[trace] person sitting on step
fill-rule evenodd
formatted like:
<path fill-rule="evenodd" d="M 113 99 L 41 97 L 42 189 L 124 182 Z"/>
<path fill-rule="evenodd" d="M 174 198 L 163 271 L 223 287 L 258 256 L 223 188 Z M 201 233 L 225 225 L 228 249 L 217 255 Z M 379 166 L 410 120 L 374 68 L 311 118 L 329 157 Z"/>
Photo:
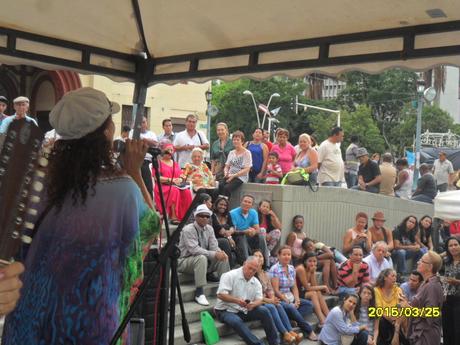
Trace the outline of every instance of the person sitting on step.
<path fill-rule="evenodd" d="M 247 258 L 242 267 L 230 271 L 222 275 L 217 292 L 217 302 L 214 310 L 218 320 L 226 324 L 236 332 L 247 344 L 256 345 L 262 345 L 266 344 L 253 333 L 245 322 L 247 321 L 260 320 L 265 331 L 269 345 L 280 345 L 280 340 L 279 335 L 270 312 L 263 304 L 263 296 L 262 285 L 255 276 L 259 267 L 259 261 L 254 255 Z"/>
<path fill-rule="evenodd" d="M 194 274 L 194 278 L 196 290 L 195 295 L 195 301 L 199 304 L 206 306 L 210 304 L 204 294 L 203 287 L 208 283 L 206 281 L 217 282 L 222 274 L 230 270 L 229 265 L 228 257 L 225 252 L 219 249 L 217 241 L 215 237 L 213 228 L 209 224 L 209 220 L 212 214 L 206 205 L 202 204 L 197 207 L 194 213 L 195 219 L 194 223 L 185 226 L 182 231 L 179 243 L 179 248 L 181 252 L 178 262 L 178 271 L 182 273 Z M 217 271 L 217 277 L 212 274 Z"/>

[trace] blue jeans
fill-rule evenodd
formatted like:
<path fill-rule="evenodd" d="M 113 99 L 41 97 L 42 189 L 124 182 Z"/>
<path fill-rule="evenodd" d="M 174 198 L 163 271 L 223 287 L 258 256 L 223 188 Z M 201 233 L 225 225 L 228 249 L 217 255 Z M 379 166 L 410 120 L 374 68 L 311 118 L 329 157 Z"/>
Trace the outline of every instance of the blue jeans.
<path fill-rule="evenodd" d="M 362 190 L 359 185 L 356 185 L 351 188 L 352 190 L 365 191 L 372 193 L 374 193 L 378 194 L 379 192 L 379 188 L 375 186 L 367 186 L 365 190 Z"/>
<path fill-rule="evenodd" d="M 348 294 L 355 294 L 357 293 L 355 288 L 353 287 L 339 286 L 338 289 L 339 298 L 342 299 Z"/>
<path fill-rule="evenodd" d="M 281 304 L 285 310 L 289 318 L 290 319 L 296 321 L 301 330 L 309 335 L 312 331 L 312 326 L 303 318 L 312 312 L 312 305 L 310 301 L 304 299 L 300 299 L 300 303 L 299 308 L 296 308 L 294 304 L 291 303 L 281 302 Z"/>
<path fill-rule="evenodd" d="M 340 181 L 336 182 L 324 182 L 320 185 L 322 186 L 337 187 L 341 187 L 342 183 L 343 182 Z"/>
<path fill-rule="evenodd" d="M 356 174 L 349 173 L 345 172 L 345 179 L 347 184 L 347 188 L 350 188 L 356 185 L 357 185 L 358 177 L 358 175 Z"/>
<path fill-rule="evenodd" d="M 414 263 L 417 263 L 419 259 L 423 256 L 423 251 L 419 250 L 417 251 L 401 249 L 395 249 L 392 253 L 392 258 L 394 263 L 397 267 L 397 272 L 405 275 L 408 274 L 407 264 L 407 260 L 412 258 Z"/>
<path fill-rule="evenodd" d="M 236 313 L 220 310 L 215 310 L 218 319 L 222 322 L 228 325 L 249 345 L 264 345 L 264 342 L 256 337 L 251 331 L 245 323 L 245 321 L 259 320 L 263 325 L 269 345 L 276 345 L 280 344 L 279 336 L 269 309 L 264 306 L 260 306 L 246 313 L 240 312 Z"/>
<path fill-rule="evenodd" d="M 285 310 L 281 304 L 276 305 L 274 304 L 264 304 L 265 307 L 269 310 L 271 314 L 276 327 L 280 333 L 284 334 L 284 333 L 292 331 L 292 327 L 290 323 L 288 315 L 287 315 Z"/>
<path fill-rule="evenodd" d="M 351 344 L 352 345 L 367 345 L 368 341 L 368 332 L 364 330 L 362 330 L 355 336 Z"/>

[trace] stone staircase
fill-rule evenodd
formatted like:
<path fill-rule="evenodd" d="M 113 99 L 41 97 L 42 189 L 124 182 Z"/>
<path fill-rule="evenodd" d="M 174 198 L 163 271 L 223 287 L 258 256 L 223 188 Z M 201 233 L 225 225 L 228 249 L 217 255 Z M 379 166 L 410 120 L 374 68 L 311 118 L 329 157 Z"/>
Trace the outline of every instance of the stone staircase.
<path fill-rule="evenodd" d="M 180 274 L 179 277 L 187 320 L 188 320 L 191 336 L 191 340 L 189 344 L 204 344 L 203 336 L 201 327 L 200 314 L 203 310 L 211 313 L 217 299 L 216 294 L 219 283 L 209 283 L 205 288 L 205 294 L 211 306 L 201 306 L 194 301 L 194 295 L 195 289 L 193 281 L 193 276 L 189 275 Z M 218 344 L 227 345 L 245 345 L 244 341 L 231 329 L 226 325 L 216 320 L 214 320 L 221 339 Z M 174 345 L 185 345 L 187 344 L 183 338 L 180 309 L 177 304 L 175 312 L 175 322 Z M 265 333 L 259 321 L 248 322 L 249 326 L 258 337 L 265 340 L 266 338 Z M 327 296 L 326 299 L 330 309 L 338 303 L 338 298 L 334 296 Z M 315 328 L 319 321 L 314 314 L 307 316 L 307 321 Z M 303 340 L 300 344 L 307 345 L 312 345 L 318 343 L 307 340 Z M 318 272 L 318 281 L 322 280 Z"/>

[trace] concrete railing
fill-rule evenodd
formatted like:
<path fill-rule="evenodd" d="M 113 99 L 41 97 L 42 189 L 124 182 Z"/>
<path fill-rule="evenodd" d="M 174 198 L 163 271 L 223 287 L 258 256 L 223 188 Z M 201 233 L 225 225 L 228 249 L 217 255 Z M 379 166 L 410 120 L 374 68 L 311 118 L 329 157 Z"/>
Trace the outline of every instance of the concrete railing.
<path fill-rule="evenodd" d="M 429 204 L 399 199 L 399 198 L 339 188 L 327 187 L 322 187 L 316 192 L 312 192 L 308 187 L 259 184 L 245 184 L 232 195 L 231 208 L 238 206 L 240 197 L 244 194 L 249 194 L 255 197 L 257 203 L 263 199 L 271 200 L 273 209 L 283 223 L 282 242 L 283 244 L 287 235 L 292 230 L 292 220 L 295 215 L 299 214 L 304 216 L 305 220 L 304 230 L 311 238 L 319 240 L 330 246 L 342 249 L 342 242 L 345 231 L 355 225 L 355 215 L 361 211 L 366 213 L 369 217 L 369 226 L 373 225 L 371 219 L 375 211 L 379 210 L 384 212 L 386 220 L 385 226 L 392 229 L 402 221 L 407 215 L 414 215 L 419 219 L 424 215 L 433 215 L 434 211 L 433 205 Z"/>

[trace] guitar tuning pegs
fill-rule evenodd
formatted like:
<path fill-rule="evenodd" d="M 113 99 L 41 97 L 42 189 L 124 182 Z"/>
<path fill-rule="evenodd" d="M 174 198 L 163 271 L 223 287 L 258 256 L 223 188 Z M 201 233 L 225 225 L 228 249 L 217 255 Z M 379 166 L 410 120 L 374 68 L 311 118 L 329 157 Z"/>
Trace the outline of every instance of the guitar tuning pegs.
<path fill-rule="evenodd" d="M 24 219 L 20 217 L 16 217 L 15 221 L 15 225 L 18 226 L 20 226 L 22 224 L 23 220 Z"/>
<path fill-rule="evenodd" d="M 30 229 L 28 230 L 33 230 L 34 228 L 34 224 L 30 222 L 27 222 L 27 220 L 24 224 L 25 228 Z"/>
<path fill-rule="evenodd" d="M 45 176 L 45 173 L 43 171 L 39 170 L 36 171 L 36 176 L 42 178 L 46 177 Z"/>
<path fill-rule="evenodd" d="M 11 235 L 11 236 L 13 239 L 17 239 L 21 236 L 20 235 L 18 231 L 13 231 Z"/>
<path fill-rule="evenodd" d="M 18 211 L 23 212 L 25 210 L 26 206 L 25 204 L 21 202 L 21 203 L 18 204 Z"/>
<path fill-rule="evenodd" d="M 48 160 L 47 158 L 42 156 L 42 157 L 39 158 L 39 165 L 42 167 L 46 167 L 48 164 Z"/>
<path fill-rule="evenodd" d="M 27 208 L 27 213 L 33 216 L 37 216 L 38 213 L 36 209 L 30 208 L 28 210 Z"/>
<path fill-rule="evenodd" d="M 30 199 L 31 202 L 34 203 L 39 203 L 41 199 L 40 198 L 39 196 L 33 195 Z"/>
<path fill-rule="evenodd" d="M 39 192 L 41 192 L 42 191 L 44 186 L 43 187 L 43 183 L 36 181 L 33 183 L 33 187 L 34 191 Z"/>
<path fill-rule="evenodd" d="M 30 244 L 32 242 L 32 238 L 29 236 L 24 235 L 22 236 L 21 237 L 22 242 L 26 244 Z"/>

